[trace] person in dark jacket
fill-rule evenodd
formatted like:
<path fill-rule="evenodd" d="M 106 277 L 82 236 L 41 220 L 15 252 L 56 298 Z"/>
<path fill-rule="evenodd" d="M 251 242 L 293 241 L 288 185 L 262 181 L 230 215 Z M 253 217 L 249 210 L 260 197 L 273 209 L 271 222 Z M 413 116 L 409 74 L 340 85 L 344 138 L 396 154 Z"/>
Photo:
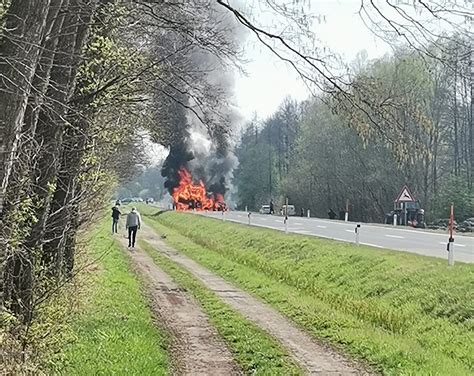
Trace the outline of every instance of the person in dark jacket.
<path fill-rule="evenodd" d="M 337 215 L 336 214 L 331 208 L 330 208 L 328 212 L 329 219 L 335 219 Z"/>
<path fill-rule="evenodd" d="M 120 217 L 121 213 L 118 207 L 118 205 L 117 205 L 112 208 L 112 220 L 113 218 L 112 227 L 112 233 L 117 233 L 118 231 L 118 224 Z"/>

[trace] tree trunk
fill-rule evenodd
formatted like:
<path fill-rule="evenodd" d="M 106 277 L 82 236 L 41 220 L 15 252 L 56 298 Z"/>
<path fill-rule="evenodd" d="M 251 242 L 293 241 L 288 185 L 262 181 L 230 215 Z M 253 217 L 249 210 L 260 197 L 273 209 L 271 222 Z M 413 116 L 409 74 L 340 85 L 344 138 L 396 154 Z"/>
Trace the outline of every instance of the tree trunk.
<path fill-rule="evenodd" d="M 22 125 L 28 97 L 31 90 L 31 85 L 41 48 L 41 43 L 45 29 L 50 0 L 13 0 L 7 12 L 4 30 L 4 36 L 0 45 L 0 78 L 1 82 L 0 111 L 0 217 L 3 210 L 3 202 L 13 161 L 13 157 L 17 147 L 18 135 Z"/>
<path fill-rule="evenodd" d="M 453 142 L 454 148 L 454 175 L 459 177 L 459 154 L 458 145 L 459 147 L 458 140 L 458 114 L 457 91 L 457 68 L 458 70 L 457 61 L 457 55 L 456 60 L 454 68 L 454 94 L 453 92 L 454 98 L 453 110 L 454 116 L 454 138 Z"/>
<path fill-rule="evenodd" d="M 82 19 L 80 5 L 78 0 L 72 0 L 67 9 L 66 15 L 60 31 L 60 35 L 55 53 L 48 87 L 46 91 L 46 101 L 39 112 L 37 124 L 33 125 L 37 129 L 33 140 L 39 146 L 31 178 L 31 197 L 33 201 L 33 209 L 37 222 L 33 223 L 22 245 L 21 249 L 12 253 L 13 268 L 16 272 L 13 276 L 12 285 L 17 288 L 13 291 L 11 311 L 27 320 L 31 317 L 31 310 L 33 298 L 34 271 L 33 267 L 36 263 L 36 258 L 43 235 L 44 225 L 48 214 L 50 200 L 55 182 L 62 143 L 62 135 L 64 127 L 68 101 L 74 89 L 75 75 L 79 61 L 77 53 L 82 49 L 83 44 L 90 19 Z"/>
<path fill-rule="evenodd" d="M 77 55 L 83 47 L 92 13 L 92 3 L 83 9 L 78 9 L 81 3 L 77 0 L 72 0 L 69 6 L 69 12 L 64 22 L 58 46 L 58 53 L 55 57 L 50 79 L 51 84 L 48 89 L 47 94 L 48 103 L 42 110 L 39 115 L 35 138 L 37 143 L 42 146 L 37 157 L 37 165 L 33 175 L 34 186 L 33 191 L 37 203 L 36 216 L 38 220 L 33 227 L 25 243 L 26 248 L 32 249 L 40 245 L 43 238 L 45 225 L 49 212 L 51 200 L 57 180 L 57 174 L 59 169 L 62 150 L 62 144 L 68 109 L 68 102 L 74 90 L 75 77 L 79 61 Z M 48 255 L 42 259 L 47 265 L 51 260 Z"/>
<path fill-rule="evenodd" d="M 8 259 L 7 252 L 7 242 L 11 239 L 2 232 L 9 226 L 4 225 L 3 208 L 14 157 L 17 149 L 19 132 L 24 118 L 28 97 L 31 90 L 31 86 L 41 49 L 41 43 L 46 27 L 46 20 L 51 0 L 13 0 L 5 16 L 4 35 L 0 45 L 0 182 L 0 225 L 1 229 L 0 240 L 0 284 L 0 308 L 4 305 L 11 295 L 12 284 L 7 282 L 11 276 L 13 269 L 11 268 L 13 261 Z"/>
<path fill-rule="evenodd" d="M 76 122 L 67 127 L 64 137 L 64 147 L 61 160 L 61 168 L 59 169 L 56 187 L 51 205 L 50 215 L 46 224 L 45 243 L 43 247 L 43 254 L 45 258 L 55 261 L 56 265 L 55 271 L 58 273 L 64 272 L 69 273 L 73 264 L 73 259 L 74 251 L 72 247 L 74 242 L 69 237 L 75 237 L 77 212 L 75 211 L 79 197 L 77 197 L 77 179 L 81 171 L 80 167 L 84 153 L 87 140 L 86 134 L 89 127 L 88 119 L 79 115 Z"/>

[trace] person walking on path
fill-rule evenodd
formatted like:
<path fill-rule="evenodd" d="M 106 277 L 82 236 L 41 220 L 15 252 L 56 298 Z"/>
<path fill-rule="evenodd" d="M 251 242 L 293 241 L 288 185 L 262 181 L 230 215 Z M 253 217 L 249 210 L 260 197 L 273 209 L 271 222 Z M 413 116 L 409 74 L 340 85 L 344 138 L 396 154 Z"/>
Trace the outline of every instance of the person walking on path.
<path fill-rule="evenodd" d="M 129 247 L 134 248 L 136 239 L 136 235 L 139 228 L 140 229 L 141 224 L 141 220 L 140 215 L 137 211 L 135 207 L 133 207 L 131 211 L 127 216 L 126 223 L 126 227 L 128 230 Z"/>
<path fill-rule="evenodd" d="M 120 217 L 121 213 L 118 207 L 118 205 L 117 205 L 112 208 L 112 220 L 113 218 L 112 227 L 112 233 L 117 233 L 118 231 L 118 224 Z"/>

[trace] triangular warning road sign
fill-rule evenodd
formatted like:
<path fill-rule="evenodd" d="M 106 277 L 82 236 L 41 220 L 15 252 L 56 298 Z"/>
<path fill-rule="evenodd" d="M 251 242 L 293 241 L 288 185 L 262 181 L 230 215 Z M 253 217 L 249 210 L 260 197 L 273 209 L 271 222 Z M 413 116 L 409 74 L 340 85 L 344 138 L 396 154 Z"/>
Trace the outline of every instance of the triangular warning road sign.
<path fill-rule="evenodd" d="M 404 186 L 402 190 L 395 201 L 396 202 L 411 202 L 415 201 L 414 197 L 407 186 Z"/>

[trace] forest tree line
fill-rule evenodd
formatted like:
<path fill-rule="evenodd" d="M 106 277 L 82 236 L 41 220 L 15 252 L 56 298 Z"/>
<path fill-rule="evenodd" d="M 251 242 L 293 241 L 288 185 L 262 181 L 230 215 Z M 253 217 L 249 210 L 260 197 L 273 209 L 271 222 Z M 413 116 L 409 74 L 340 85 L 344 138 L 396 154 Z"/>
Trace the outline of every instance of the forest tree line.
<path fill-rule="evenodd" d="M 9 354 L 10 361 L 25 362 L 30 344 L 47 342 L 61 326 L 52 319 L 49 303 L 80 270 L 76 266 L 76 255 L 81 249 L 81 233 L 88 232 L 103 216 L 117 185 L 131 180 L 148 161 L 145 149 L 151 140 L 169 148 L 179 134 L 176 127 L 187 128 L 186 115 L 191 112 L 202 118 L 212 135 L 223 140 L 224 131 L 213 119 L 218 117 L 214 96 L 209 89 L 209 66 L 200 66 L 194 56 L 209 54 L 215 57 L 215 71 L 232 63 L 238 48 L 230 36 L 232 30 L 225 22 L 213 24 L 208 20 L 234 16 L 210 2 L 182 2 L 99 0 L 9 0 L 0 2 L 0 337 L 7 347 L 1 349 L 2 354 Z"/>
<path fill-rule="evenodd" d="M 240 163 L 234 181 L 237 186 L 239 207 L 257 210 L 272 199 L 280 207 L 286 198 L 296 207 L 299 215 L 301 208 L 315 216 L 326 217 L 330 208 L 337 212 L 345 208 L 348 199 L 351 220 L 382 222 L 385 214 L 393 209 L 393 202 L 404 185 L 408 185 L 425 210 L 428 221 L 448 217 L 450 203 L 455 204 L 455 216 L 458 221 L 474 216 L 473 160 L 473 125 L 471 105 L 472 78 L 470 72 L 470 56 L 454 44 L 444 46 L 453 49 L 449 65 L 434 45 L 432 49 L 433 57 L 422 57 L 413 51 L 399 50 L 393 55 L 370 61 L 361 52 L 353 65 L 355 69 L 353 83 L 368 80 L 375 83 L 370 90 L 382 105 L 390 108 L 401 123 L 404 136 L 411 141 L 408 145 L 391 141 L 386 136 L 387 126 L 381 122 L 385 137 L 380 137 L 376 128 L 366 132 L 350 125 L 355 115 L 339 109 L 327 94 L 301 103 L 286 99 L 275 113 L 263 121 L 256 119 L 249 122 L 243 131 L 236 152 Z"/>

